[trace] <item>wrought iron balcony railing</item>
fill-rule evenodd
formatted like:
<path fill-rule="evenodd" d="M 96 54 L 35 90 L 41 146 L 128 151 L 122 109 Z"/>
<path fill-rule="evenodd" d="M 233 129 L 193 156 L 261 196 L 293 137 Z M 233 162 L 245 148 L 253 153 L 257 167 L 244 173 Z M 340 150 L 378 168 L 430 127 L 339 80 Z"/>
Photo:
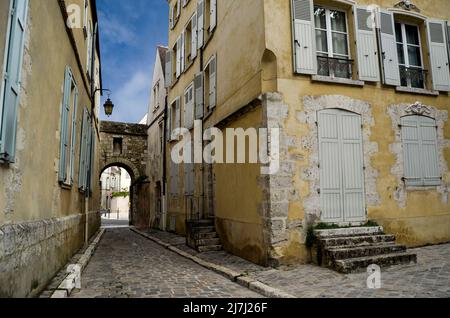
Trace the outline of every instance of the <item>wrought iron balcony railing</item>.
<path fill-rule="evenodd" d="M 427 81 L 427 79 L 428 71 L 423 69 L 419 68 L 400 66 L 400 70 L 401 86 L 414 88 L 425 89 L 425 85 Z"/>
<path fill-rule="evenodd" d="M 338 78 L 342 78 L 351 79 L 353 75 L 353 66 L 354 60 L 348 59 L 337 58 L 321 56 L 317 56 L 318 64 L 318 75 L 334 77 Z"/>

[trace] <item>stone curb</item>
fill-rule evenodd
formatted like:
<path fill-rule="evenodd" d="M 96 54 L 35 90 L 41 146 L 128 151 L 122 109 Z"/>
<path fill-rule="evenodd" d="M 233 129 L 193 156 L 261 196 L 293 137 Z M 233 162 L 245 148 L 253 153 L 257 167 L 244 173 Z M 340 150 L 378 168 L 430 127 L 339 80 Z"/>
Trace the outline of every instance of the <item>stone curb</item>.
<path fill-rule="evenodd" d="M 258 281 L 253 279 L 245 274 L 236 272 L 230 269 L 220 265 L 206 261 L 200 258 L 190 254 L 177 248 L 176 247 L 146 233 L 139 230 L 134 227 L 130 227 L 130 230 L 148 239 L 181 256 L 190 260 L 207 269 L 215 272 L 242 286 L 269 298 L 296 298 L 296 297 Z"/>
<path fill-rule="evenodd" d="M 94 240 L 91 242 L 79 260 L 76 265 L 80 266 L 82 272 L 84 271 L 98 246 L 99 243 L 106 230 L 106 229 L 102 228 L 104 229 L 100 229 Z M 68 298 L 72 292 L 74 288 L 73 287 L 73 283 L 74 279 L 73 275 L 68 275 L 52 294 L 49 298 Z"/>

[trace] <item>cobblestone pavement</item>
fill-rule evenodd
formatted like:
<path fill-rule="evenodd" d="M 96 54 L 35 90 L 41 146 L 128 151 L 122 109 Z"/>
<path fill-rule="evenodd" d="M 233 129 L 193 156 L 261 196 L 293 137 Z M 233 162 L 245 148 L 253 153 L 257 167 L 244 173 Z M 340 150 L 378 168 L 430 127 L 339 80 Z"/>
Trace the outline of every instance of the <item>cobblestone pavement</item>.
<path fill-rule="evenodd" d="M 261 298 L 262 296 L 236 284 L 223 277 L 188 260 L 125 228 L 110 229 L 105 234 L 82 277 L 82 289 L 72 294 L 72 298 L 155 298 L 159 297 L 170 298 L 226 298 Z"/>
<path fill-rule="evenodd" d="M 372 290 L 367 288 L 367 273 L 343 275 L 328 269 L 312 265 L 301 265 L 277 269 L 271 269 L 258 266 L 226 252 L 209 252 L 200 254 L 184 245 L 184 238 L 171 234 L 150 230 L 149 234 L 210 262 L 221 265 L 247 275 L 263 283 L 281 290 L 297 297 L 318 298 L 356 298 L 360 297 L 365 298 L 378 297 L 382 298 L 423 297 L 450 298 L 450 244 L 439 245 L 413 249 L 410 250 L 418 254 L 418 265 L 403 265 L 382 269 L 382 289 Z"/>

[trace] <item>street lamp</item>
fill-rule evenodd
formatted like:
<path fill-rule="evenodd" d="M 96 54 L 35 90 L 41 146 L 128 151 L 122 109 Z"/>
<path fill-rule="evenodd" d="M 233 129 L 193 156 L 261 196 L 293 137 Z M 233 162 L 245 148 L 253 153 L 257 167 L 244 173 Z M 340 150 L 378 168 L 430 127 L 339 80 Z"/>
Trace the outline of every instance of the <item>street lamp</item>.
<path fill-rule="evenodd" d="M 105 114 L 109 117 L 112 115 L 114 107 L 114 105 L 110 98 L 111 90 L 107 89 L 96 89 L 93 94 L 93 101 L 94 99 L 95 93 L 99 91 L 107 91 L 108 93 L 108 97 L 103 107 L 104 107 Z"/>

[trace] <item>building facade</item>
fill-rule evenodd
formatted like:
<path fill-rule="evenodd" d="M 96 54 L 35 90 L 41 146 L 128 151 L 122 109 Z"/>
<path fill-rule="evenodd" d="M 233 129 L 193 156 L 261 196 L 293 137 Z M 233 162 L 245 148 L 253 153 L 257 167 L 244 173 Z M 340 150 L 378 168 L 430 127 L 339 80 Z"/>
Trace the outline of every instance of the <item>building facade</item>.
<path fill-rule="evenodd" d="M 100 201 L 98 179 L 99 172 L 97 147 L 99 143 L 98 116 L 100 99 L 98 91 L 93 99 L 95 88 L 101 88 L 100 54 L 98 38 L 96 0 L 48 1 L 43 6 L 39 1 L 19 0 L 0 0 L 0 56 L 2 75 L 0 102 L 0 266 L 0 296 L 11 297 L 31 297 L 37 295 L 51 279 L 98 229 L 100 218 L 99 213 Z"/>
<path fill-rule="evenodd" d="M 226 128 L 276 128 L 279 133 L 279 167 L 274 174 L 262 174 L 263 165 L 252 163 L 175 164 L 170 155 L 180 138 L 168 134 L 166 164 L 168 191 L 166 220 L 168 230 L 189 235 L 186 225 L 192 219 L 214 219 L 215 226 L 225 250 L 260 264 L 277 265 L 309 261 L 309 252 L 305 245 L 308 229 L 315 224 L 360 225 L 374 220 L 409 247 L 450 242 L 449 168 L 450 156 L 450 126 L 448 114 L 450 106 L 449 37 L 450 8 L 445 0 L 429 1 L 418 0 L 411 4 L 390 0 L 252 0 L 242 1 L 226 0 L 170 0 L 169 49 L 166 56 L 165 77 L 168 90 L 168 132 L 182 126 L 194 134 L 194 119 L 202 122 L 202 135 L 209 127 L 217 127 L 227 136 Z M 249 131 L 246 140 L 253 140 Z M 269 141 L 273 135 L 269 129 Z"/>

